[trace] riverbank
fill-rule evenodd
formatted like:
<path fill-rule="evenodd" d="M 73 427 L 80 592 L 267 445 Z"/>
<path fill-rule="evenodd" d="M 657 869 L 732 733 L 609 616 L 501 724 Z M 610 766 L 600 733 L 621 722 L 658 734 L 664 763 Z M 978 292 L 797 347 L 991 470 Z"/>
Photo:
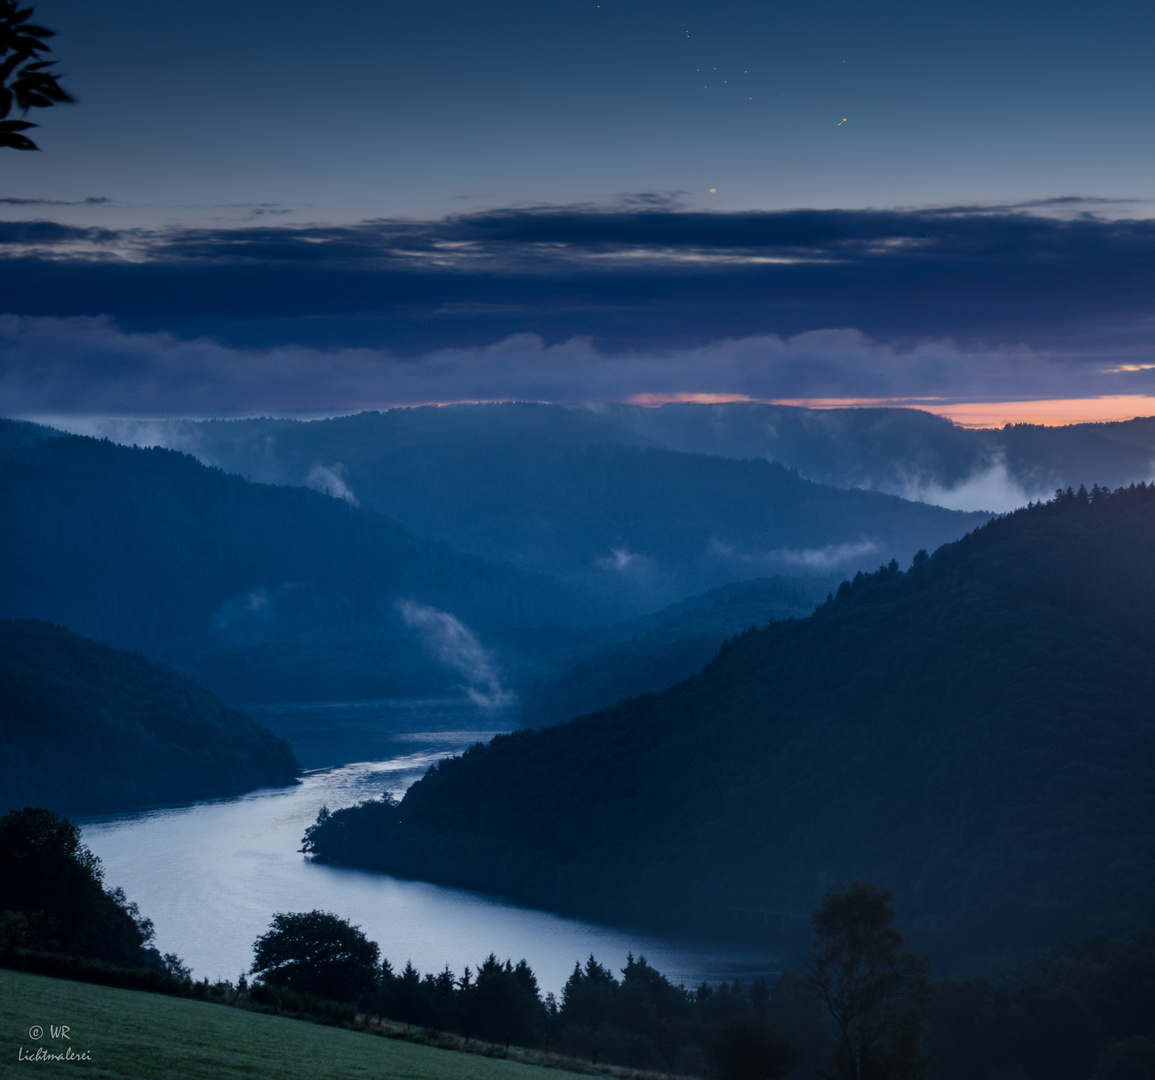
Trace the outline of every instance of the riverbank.
<path fill-rule="evenodd" d="M 334 702 L 291 710 L 273 722 L 351 739 L 369 724 L 392 744 L 367 747 L 384 755 L 340 767 L 311 770 L 291 789 L 266 789 L 233 798 L 80 822 L 83 841 L 102 861 L 108 886 L 121 886 L 155 924 L 157 949 L 179 954 L 197 979 L 234 980 L 251 964 L 253 941 L 267 930 L 274 912 L 318 910 L 334 911 L 362 929 L 400 971 L 408 960 L 424 972 L 475 967 L 491 952 L 515 962 L 524 957 L 537 974 L 543 992 L 559 993 L 576 964 L 592 954 L 617 972 L 631 954 L 641 954 L 673 980 L 687 985 L 769 975 L 780 966 L 772 949 L 755 955 L 706 943 L 661 938 L 524 908 L 491 896 L 378 874 L 321 865 L 301 855 L 302 838 L 323 804 L 334 810 L 389 792 L 400 794 L 435 762 L 482 739 L 492 718 L 480 709 L 468 714 L 458 703 L 429 702 L 380 703 L 373 709 Z"/>

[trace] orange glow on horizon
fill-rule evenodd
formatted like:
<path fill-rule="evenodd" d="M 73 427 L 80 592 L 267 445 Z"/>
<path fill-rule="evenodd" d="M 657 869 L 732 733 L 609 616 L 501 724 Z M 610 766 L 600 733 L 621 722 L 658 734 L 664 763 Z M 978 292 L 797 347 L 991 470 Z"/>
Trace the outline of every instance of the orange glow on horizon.
<path fill-rule="evenodd" d="M 667 404 L 702 404 L 752 403 L 826 410 L 860 408 L 890 408 L 915 409 L 936 414 L 964 428 L 1000 428 L 1008 424 L 1024 423 L 1052 427 L 1089 423 L 1120 422 L 1143 417 L 1155 417 L 1155 395 L 1110 395 L 1082 398 L 978 402 L 949 402 L 941 398 L 926 397 L 860 398 L 760 398 L 739 394 L 684 392 L 636 393 L 625 399 L 626 404 L 656 409 Z M 318 415 L 348 415 L 367 410 L 497 404 L 535 400 L 524 398 L 478 398 L 367 403 L 357 402 L 318 411 Z M 295 415 L 292 410 L 281 413 L 270 413 L 265 410 L 250 415 Z M 53 425 L 57 420 L 44 416 L 33 419 Z M 549 399 L 537 399 L 537 403 L 550 404 Z"/>
<path fill-rule="evenodd" d="M 894 398 L 827 398 L 765 399 L 736 394 L 688 393 L 637 393 L 626 400 L 628 404 L 654 408 L 673 403 L 716 404 L 751 402 L 822 410 L 854 408 L 897 408 L 920 409 L 943 417 L 962 427 L 973 428 L 1000 428 L 1008 424 L 1024 423 L 1053 427 L 1087 423 L 1119 422 L 1141 417 L 1155 416 L 1155 395 L 1105 395 L 1096 397 L 1015 401 L 967 402 L 949 402 L 941 398 L 898 397 Z"/>
<path fill-rule="evenodd" d="M 799 407 L 820 410 L 854 408 L 918 408 L 932 411 L 945 399 L 932 397 L 900 397 L 878 398 L 847 397 L 842 398 L 824 398 L 770 399 L 759 399 L 768 404 Z"/>
<path fill-rule="evenodd" d="M 633 395 L 626 400 L 627 404 L 650 408 L 656 408 L 666 404 L 676 403 L 717 404 L 750 402 L 756 400 L 747 395 L 681 392 L 667 393 L 659 392 L 657 393 L 641 393 Z"/>
<path fill-rule="evenodd" d="M 963 427 L 974 428 L 1000 428 L 1007 424 L 1025 423 L 1054 427 L 1085 423 L 1103 423 L 1127 421 L 1139 417 L 1155 416 L 1155 395 L 1106 395 L 1102 397 L 1005 402 L 980 402 L 939 405 L 929 404 L 921 407 Z"/>

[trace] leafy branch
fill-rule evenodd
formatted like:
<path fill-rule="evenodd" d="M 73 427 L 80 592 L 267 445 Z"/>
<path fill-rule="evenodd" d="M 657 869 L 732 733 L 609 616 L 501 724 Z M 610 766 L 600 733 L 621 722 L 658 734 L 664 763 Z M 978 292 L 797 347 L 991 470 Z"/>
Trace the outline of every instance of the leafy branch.
<path fill-rule="evenodd" d="M 43 108 L 76 100 L 59 84 L 57 74 L 51 70 L 57 62 L 43 59 L 51 50 L 46 41 L 55 34 L 53 30 L 28 22 L 33 13 L 32 7 L 18 8 L 16 0 L 0 0 L 0 146 L 21 150 L 38 150 L 36 143 L 23 132 L 38 126 L 24 119 L 8 119 L 14 107 L 25 117 L 31 108 Z"/>

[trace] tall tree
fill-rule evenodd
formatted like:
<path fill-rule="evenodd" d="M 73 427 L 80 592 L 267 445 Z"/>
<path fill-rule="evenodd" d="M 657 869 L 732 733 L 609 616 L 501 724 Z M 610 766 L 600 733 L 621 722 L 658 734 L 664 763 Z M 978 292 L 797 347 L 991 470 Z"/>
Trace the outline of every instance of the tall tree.
<path fill-rule="evenodd" d="M 836 1023 L 840 1034 L 831 1057 L 831 1072 L 819 1074 L 830 1080 L 919 1080 L 926 1075 L 927 1060 L 920 1047 L 923 1015 L 933 995 L 929 957 L 904 948 L 901 933 L 893 926 L 896 916 L 894 892 L 858 880 L 849 887 L 832 887 L 812 915 L 816 943 L 809 964 L 809 982 Z"/>
<path fill-rule="evenodd" d="M 25 117 L 31 108 L 43 108 L 76 100 L 59 84 L 57 74 L 50 70 L 56 62 L 43 59 L 51 51 L 46 40 L 55 35 L 53 30 L 28 22 L 33 13 L 32 7 L 18 8 L 16 0 L 0 0 L 0 146 L 21 150 L 39 150 L 37 144 L 23 132 L 39 125 L 23 119 L 7 119 L 15 107 Z"/>

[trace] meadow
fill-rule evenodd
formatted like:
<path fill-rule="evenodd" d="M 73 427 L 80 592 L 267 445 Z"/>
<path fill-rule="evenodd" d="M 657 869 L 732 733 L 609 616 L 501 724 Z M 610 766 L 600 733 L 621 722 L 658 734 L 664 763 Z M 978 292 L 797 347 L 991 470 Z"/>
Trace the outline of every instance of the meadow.
<path fill-rule="evenodd" d="M 385 1077 L 396 1080 L 540 1080 L 558 1075 L 556 1070 L 476 1053 L 468 1054 L 407 1041 L 199 1001 L 69 981 L 0 969 L 0 1076 L 17 1075 L 20 1066 L 57 1065 L 102 1080 L 232 1080 L 275 1076 L 282 1080 L 354 1080 Z M 41 1046 L 48 1053 L 90 1054 L 87 1060 L 28 1062 Z M 52 1038 L 52 1029 L 67 1025 L 67 1037 Z M 34 1024 L 44 1030 L 39 1039 L 29 1037 Z"/>

